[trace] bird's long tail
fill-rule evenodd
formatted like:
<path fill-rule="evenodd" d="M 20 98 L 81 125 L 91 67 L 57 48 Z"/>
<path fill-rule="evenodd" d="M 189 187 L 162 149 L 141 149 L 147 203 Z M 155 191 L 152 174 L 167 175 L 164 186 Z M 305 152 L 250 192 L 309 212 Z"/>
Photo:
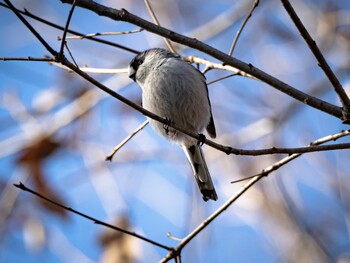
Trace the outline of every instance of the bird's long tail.
<path fill-rule="evenodd" d="M 193 171 L 196 180 L 202 195 L 204 201 L 211 199 L 215 201 L 218 199 L 212 180 L 209 172 L 200 146 L 198 145 L 193 145 L 189 147 L 183 145 L 182 147 L 188 159 Z"/>

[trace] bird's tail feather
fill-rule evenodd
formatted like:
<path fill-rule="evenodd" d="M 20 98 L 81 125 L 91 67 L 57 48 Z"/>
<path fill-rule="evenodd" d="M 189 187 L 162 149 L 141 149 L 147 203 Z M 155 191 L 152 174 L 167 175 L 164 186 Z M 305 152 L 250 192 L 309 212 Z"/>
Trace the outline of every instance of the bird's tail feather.
<path fill-rule="evenodd" d="M 198 145 L 193 145 L 189 147 L 183 145 L 182 147 L 188 159 L 194 174 L 196 180 L 203 197 L 204 201 L 211 199 L 216 201 L 218 199 L 212 180 L 209 172 L 200 146 Z"/>

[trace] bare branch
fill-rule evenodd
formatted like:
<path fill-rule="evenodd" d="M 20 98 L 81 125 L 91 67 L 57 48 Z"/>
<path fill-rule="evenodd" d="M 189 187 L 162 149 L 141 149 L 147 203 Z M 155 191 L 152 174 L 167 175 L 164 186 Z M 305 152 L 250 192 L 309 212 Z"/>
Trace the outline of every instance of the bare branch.
<path fill-rule="evenodd" d="M 70 10 L 66 24 L 65 28 L 63 32 L 63 34 L 61 46 L 59 53 L 59 57 L 62 57 L 64 53 L 64 47 L 66 43 L 66 40 L 65 40 L 71 19 L 76 5 L 76 0 L 74 0 L 72 4 L 71 10 Z M 73 58 L 74 63 L 76 64 L 74 60 Z"/>
<path fill-rule="evenodd" d="M 216 218 L 228 208 L 244 193 L 262 178 L 268 175 L 282 166 L 286 164 L 292 160 L 300 156 L 302 154 L 293 154 L 266 168 L 260 173 L 245 179 L 250 179 L 240 190 L 225 203 L 200 224 L 200 225 L 184 238 L 179 243 L 173 250 L 169 251 L 168 255 L 163 258 L 160 262 L 163 263 L 167 262 L 181 253 L 182 249 L 199 233 Z M 344 131 L 339 133 L 321 138 L 311 143 L 310 146 L 314 146 L 346 136 L 350 135 L 350 131 Z"/>
<path fill-rule="evenodd" d="M 118 151 L 129 141 L 139 132 L 150 122 L 148 120 L 143 123 L 131 134 L 122 141 L 119 145 L 115 147 L 111 153 L 105 157 L 105 160 L 108 161 L 112 161 L 112 160 L 114 156 L 117 152 Z"/>
<path fill-rule="evenodd" d="M 338 95 L 343 106 L 343 114 L 342 118 L 345 123 L 350 124 L 350 100 L 338 79 L 328 64 L 322 53 L 318 47 L 316 43 L 312 38 L 308 32 L 298 16 L 289 1 L 290 0 L 281 0 L 282 3 L 287 12 L 297 28 L 304 39 L 317 60 L 321 68 L 333 86 L 334 89 L 337 94 Z"/>
<path fill-rule="evenodd" d="M 55 201 L 50 199 L 43 195 L 27 187 L 22 183 L 21 182 L 18 184 L 14 184 L 14 186 L 24 191 L 26 191 L 56 206 L 76 214 L 89 220 L 95 222 L 93 223 L 98 224 L 129 235 L 137 238 L 149 243 L 166 250 L 170 251 L 174 250 L 172 248 L 159 243 L 140 235 L 118 227 L 104 222 L 71 208 L 63 205 Z"/>
<path fill-rule="evenodd" d="M 52 62 L 56 60 L 53 58 L 47 57 L 41 58 L 33 57 L 27 56 L 29 57 L 0 57 L 0 61 L 33 61 L 48 62 Z"/>
<path fill-rule="evenodd" d="M 244 193 L 264 176 L 260 175 L 260 176 L 256 176 L 251 179 L 247 184 L 243 186 L 241 190 L 233 196 L 218 209 L 206 219 L 195 229 L 187 236 L 171 251 L 169 251 L 168 255 L 163 258 L 159 263 L 163 263 L 167 262 L 181 253 L 182 249 L 199 233 L 216 218 L 230 206 Z"/>
<path fill-rule="evenodd" d="M 77 5 L 92 11 L 99 15 L 108 17 L 115 20 L 128 22 L 141 27 L 149 31 L 167 38 L 171 40 L 196 49 L 210 55 L 226 64 L 236 68 L 270 85 L 280 91 L 305 104 L 325 112 L 338 118 L 342 118 L 343 116 L 342 109 L 323 100 L 311 98 L 309 95 L 293 87 L 266 73 L 250 64 L 245 63 L 218 50 L 200 41 L 177 33 L 147 21 L 130 13 L 124 9 L 119 10 L 107 7 L 90 0 L 80 0 Z M 64 3 L 72 3 L 72 0 L 60 0 Z"/>
<path fill-rule="evenodd" d="M 350 143 L 343 143 L 341 144 L 335 144 L 329 145 L 319 146 L 312 144 L 308 146 L 304 147 L 294 148 L 278 148 L 274 147 L 267 149 L 248 150 L 238 149 L 232 149 L 231 153 L 237 155 L 244 155 L 255 156 L 273 154 L 294 154 L 298 153 L 299 154 L 306 153 L 323 151 L 338 150 L 350 149 Z"/>
<path fill-rule="evenodd" d="M 86 67 L 79 67 L 80 70 L 87 73 L 106 74 L 124 74 L 128 73 L 128 69 L 126 68 L 114 68 L 116 69 L 110 68 L 95 68 L 84 66 Z M 54 66 L 61 68 L 70 72 L 74 72 L 74 71 L 67 67 L 59 63 L 50 61 L 49 63 Z M 55 61 L 54 59 L 53 61 Z"/>
<path fill-rule="evenodd" d="M 252 15 L 252 14 L 256 8 L 259 4 L 259 0 L 254 0 L 254 2 L 248 14 L 245 19 L 240 28 L 237 32 L 234 40 L 231 47 L 229 52 L 229 56 L 232 56 L 234 50 L 240 35 L 248 21 Z"/>
<path fill-rule="evenodd" d="M 296 153 L 284 158 L 268 167 L 264 169 L 261 173 L 245 178 L 238 180 L 233 181 L 230 183 L 235 183 L 240 181 L 249 179 L 256 176 L 266 176 L 270 173 L 274 171 L 293 160 L 302 155 L 302 153 Z M 350 135 L 350 130 L 346 130 L 339 133 L 323 137 L 309 144 L 309 148 L 310 147 L 322 144 L 330 141 L 334 141 L 342 137 L 344 137 Z"/>
<path fill-rule="evenodd" d="M 79 68 L 79 67 L 70 50 L 68 46 L 66 41 L 62 42 L 66 48 L 69 54 L 69 55 L 71 58 L 76 67 Z"/>
<path fill-rule="evenodd" d="M 95 33 L 78 36 L 66 36 L 66 40 L 81 39 L 92 37 L 101 36 L 119 35 L 130 34 L 138 33 L 143 31 L 145 29 L 139 28 L 134 30 L 122 32 L 107 32 Z M 56 39 L 61 40 L 64 38 L 59 37 Z"/>
<path fill-rule="evenodd" d="M 257 80 L 256 78 L 251 75 L 247 74 L 244 72 L 234 67 L 217 63 L 212 62 L 205 59 L 194 56 L 187 56 L 189 57 L 185 57 L 182 59 L 191 63 L 200 64 L 201 64 L 205 66 L 207 70 L 206 71 L 210 70 L 211 69 L 216 69 L 229 71 L 239 75 Z"/>
<path fill-rule="evenodd" d="M 4 1 L 8 6 L 15 14 L 20 20 L 32 33 L 41 43 L 54 57 L 57 57 L 58 53 L 48 44 L 34 28 L 28 23 L 20 13 L 12 4 L 9 0 L 4 0 Z"/>
<path fill-rule="evenodd" d="M 220 81 L 231 77 L 241 75 L 238 73 L 232 73 L 232 74 L 216 79 L 207 83 L 207 85 L 210 85 Z"/>

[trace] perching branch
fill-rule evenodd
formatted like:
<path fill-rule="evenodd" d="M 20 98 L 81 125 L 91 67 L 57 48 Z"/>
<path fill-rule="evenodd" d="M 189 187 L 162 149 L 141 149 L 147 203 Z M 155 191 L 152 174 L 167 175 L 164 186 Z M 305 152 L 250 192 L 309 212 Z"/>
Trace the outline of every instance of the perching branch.
<path fill-rule="evenodd" d="M 167 38 L 173 41 L 201 51 L 221 61 L 226 65 L 229 65 L 238 69 L 264 82 L 295 99 L 319 110 L 327 113 L 338 118 L 343 119 L 342 109 L 323 100 L 312 98 L 307 94 L 285 83 L 274 77 L 255 67 L 251 64 L 248 64 L 230 56 L 223 52 L 196 39 L 188 37 L 154 24 L 126 11 L 128 10 L 122 9 L 120 10 L 107 7 L 90 0 L 79 0 L 77 4 L 79 6 L 94 12 L 99 15 L 108 17 L 114 20 L 128 22 L 143 28 L 148 31 Z M 72 0 L 62 0 L 60 2 L 72 4 Z"/>
<path fill-rule="evenodd" d="M 319 48 L 308 32 L 298 16 L 289 1 L 290 0 L 281 0 L 281 1 L 290 17 L 299 31 L 301 35 L 304 39 L 317 60 L 321 68 L 333 86 L 335 91 L 339 97 L 343 107 L 343 114 L 342 119 L 346 124 L 350 124 L 350 100 L 338 79 L 334 73 L 331 69 Z"/>

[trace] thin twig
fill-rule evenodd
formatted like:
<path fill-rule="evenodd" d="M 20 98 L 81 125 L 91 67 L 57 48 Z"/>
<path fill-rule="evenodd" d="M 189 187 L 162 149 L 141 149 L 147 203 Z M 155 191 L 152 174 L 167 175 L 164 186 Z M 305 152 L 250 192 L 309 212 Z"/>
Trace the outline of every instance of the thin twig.
<path fill-rule="evenodd" d="M 315 41 L 314 41 L 296 13 L 289 1 L 290 0 L 281 0 L 282 3 L 287 12 L 297 28 L 304 39 L 317 60 L 319 65 L 331 83 L 341 102 L 343 107 L 343 114 L 342 118 L 345 123 L 350 124 L 350 100 L 338 79 L 328 64 L 322 53 L 318 47 Z"/>
<path fill-rule="evenodd" d="M 94 68 L 88 67 L 84 66 L 86 67 L 79 67 L 80 70 L 87 73 L 107 74 L 124 74 L 128 73 L 128 68 L 120 68 L 116 69 L 104 68 Z M 50 61 L 49 64 L 61 68 L 70 72 L 74 72 L 74 71 L 67 67 L 59 63 Z"/>
<path fill-rule="evenodd" d="M 108 161 L 112 161 L 112 160 L 114 156 L 117 152 L 118 151 L 129 141 L 139 132 L 150 122 L 147 120 L 139 126 L 135 131 L 123 140 L 120 144 L 116 146 L 110 154 L 105 157 L 105 160 Z"/>
<path fill-rule="evenodd" d="M 139 28 L 134 30 L 122 32 L 104 32 L 88 34 L 83 35 L 79 36 L 66 36 L 66 40 L 70 40 L 79 39 L 89 38 L 99 36 L 104 36 L 117 35 L 132 34 L 141 32 L 145 29 Z M 58 40 L 62 40 L 62 39 L 59 35 L 57 38 Z"/>
<path fill-rule="evenodd" d="M 246 77 L 251 78 L 257 80 L 256 78 L 234 67 L 228 65 L 224 65 L 220 63 L 215 63 L 205 59 L 194 56 L 187 56 L 189 57 L 184 57 L 183 60 L 188 62 L 197 64 L 201 64 L 205 66 L 205 70 L 202 72 L 206 72 L 211 69 L 215 69 L 229 71 L 240 75 Z"/>
<path fill-rule="evenodd" d="M 255 0 L 252 6 L 243 23 L 240 28 L 237 32 L 234 40 L 231 47 L 229 52 L 229 56 L 232 56 L 234 50 L 238 40 L 245 26 L 252 15 L 252 14 L 256 8 L 259 4 L 259 0 Z"/>
<path fill-rule="evenodd" d="M 64 45 L 66 48 L 69 54 L 69 55 L 71 58 L 76 67 L 78 67 L 79 69 L 79 67 L 72 54 L 68 46 L 66 41 L 64 41 Z"/>
<path fill-rule="evenodd" d="M 42 199 L 56 206 L 76 214 L 89 220 L 94 222 L 96 224 L 102 225 L 107 227 L 121 232 L 137 238 L 169 251 L 172 251 L 172 248 L 159 243 L 149 239 L 134 232 L 131 232 L 127 230 L 109 224 L 97 219 L 69 207 L 63 205 L 53 200 L 52 200 L 45 196 L 27 187 L 22 183 L 21 182 L 18 184 L 14 184 L 14 186 L 24 191 L 26 191 L 37 196 Z"/>
<path fill-rule="evenodd" d="M 38 61 L 43 62 L 41 61 L 48 62 L 52 62 L 56 60 L 53 58 L 46 57 L 42 58 L 33 57 L 27 56 L 29 57 L 0 57 L 0 61 Z"/>
<path fill-rule="evenodd" d="M 175 237 L 169 232 L 168 231 L 166 235 L 168 235 L 166 236 L 173 240 L 177 241 L 181 241 L 183 239 L 176 237 Z"/>
<path fill-rule="evenodd" d="M 160 26 L 159 20 L 157 18 L 148 0 L 144 0 L 144 1 L 146 5 L 147 9 L 149 12 L 153 20 L 156 25 Z M 164 37 L 163 38 L 170 51 L 174 53 L 178 53 L 176 51 L 172 45 L 168 38 Z"/>
<path fill-rule="evenodd" d="M 207 83 L 207 85 L 211 85 L 212 84 L 228 78 L 235 76 L 240 75 L 239 73 L 235 73 L 219 78 L 216 79 Z"/>
<path fill-rule="evenodd" d="M 63 32 L 63 35 L 60 49 L 59 53 L 59 57 L 62 57 L 64 53 L 64 48 L 66 44 L 66 37 L 69 26 L 72 16 L 73 15 L 76 4 L 76 0 L 74 0 L 71 7 L 67 20 L 65 28 Z M 73 60 L 75 64 L 76 64 L 74 60 Z"/>
<path fill-rule="evenodd" d="M 239 191 L 226 202 L 206 219 L 195 229 L 189 234 L 179 242 L 179 244 L 164 257 L 160 262 L 163 263 L 167 262 L 181 253 L 181 250 L 199 233 L 216 218 L 222 213 L 230 206 L 244 193 L 262 178 L 268 175 L 282 166 L 286 164 L 292 160 L 300 156 L 302 154 L 294 154 L 290 156 L 285 158 L 266 168 L 260 173 L 253 176 L 249 177 L 250 179 L 243 187 L 240 191 Z M 330 141 L 335 140 L 342 137 L 350 135 L 350 131 L 342 131 L 342 132 L 324 137 L 314 141 L 315 142 L 310 143 L 310 146 L 318 145 Z"/>

